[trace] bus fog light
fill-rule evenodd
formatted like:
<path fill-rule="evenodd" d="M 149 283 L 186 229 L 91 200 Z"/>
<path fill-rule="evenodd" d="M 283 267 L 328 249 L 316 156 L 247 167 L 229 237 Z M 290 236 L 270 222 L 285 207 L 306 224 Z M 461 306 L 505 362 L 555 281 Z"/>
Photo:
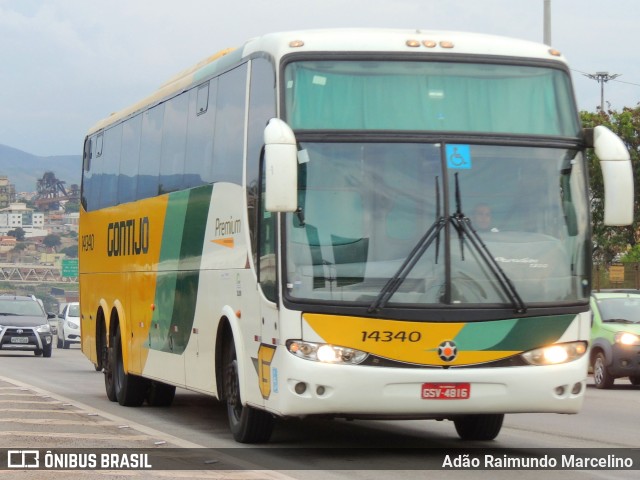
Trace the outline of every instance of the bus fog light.
<path fill-rule="evenodd" d="M 321 396 L 325 394 L 325 390 L 326 391 L 324 386 L 317 386 L 316 390 L 316 394 L 319 396 Z"/>
<path fill-rule="evenodd" d="M 556 387 L 555 391 L 556 395 L 561 396 L 562 396 L 565 394 L 566 388 L 565 386 L 558 386 L 560 387 Z"/>
<path fill-rule="evenodd" d="M 303 382 L 299 382 L 295 385 L 294 389 L 297 394 L 301 395 L 305 393 L 307 387 L 305 383 Z"/>
<path fill-rule="evenodd" d="M 582 390 L 582 384 L 583 383 L 579 382 L 575 384 L 574 385 L 571 392 L 574 396 L 575 395 L 579 394 Z"/>
<path fill-rule="evenodd" d="M 587 348 L 587 343 L 582 340 L 577 342 L 573 342 L 551 345 L 526 352 L 521 355 L 530 365 L 552 365 L 565 363 L 576 360 L 583 356 L 586 352 Z"/>

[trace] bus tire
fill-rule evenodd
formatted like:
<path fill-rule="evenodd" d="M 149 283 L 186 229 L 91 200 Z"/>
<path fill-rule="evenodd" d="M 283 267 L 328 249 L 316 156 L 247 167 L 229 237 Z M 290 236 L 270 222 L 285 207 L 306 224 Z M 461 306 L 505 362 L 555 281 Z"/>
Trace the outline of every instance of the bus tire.
<path fill-rule="evenodd" d="M 112 362 L 111 369 L 113 373 L 113 381 L 116 399 L 121 406 L 139 406 L 143 404 L 147 393 L 148 385 L 147 380 L 135 375 L 125 373 L 122 352 L 122 343 L 119 326 L 118 325 L 114 338 L 113 349 L 111 357 Z"/>
<path fill-rule="evenodd" d="M 149 406 L 162 407 L 170 406 L 172 403 L 175 395 L 176 387 L 171 385 L 156 381 L 151 381 L 146 396 L 146 400 Z"/>
<path fill-rule="evenodd" d="M 268 441 L 272 433 L 275 421 L 271 414 L 242 404 L 240 393 L 237 356 L 234 341 L 230 339 L 225 346 L 223 371 L 224 379 L 224 390 L 230 429 L 235 440 L 240 443 L 263 443 Z"/>
<path fill-rule="evenodd" d="M 478 414 L 476 415 L 465 415 L 454 419 L 454 423 L 457 433 L 462 440 L 474 440 L 485 441 L 495 439 L 498 435 L 502 426 L 504 418 L 504 414 Z"/>
<path fill-rule="evenodd" d="M 113 348 L 111 347 L 106 349 L 107 351 L 106 355 L 107 361 L 101 363 L 103 364 L 103 368 L 105 387 L 106 394 L 109 400 L 115 403 L 117 400 L 115 388 L 114 376 L 112 366 Z"/>

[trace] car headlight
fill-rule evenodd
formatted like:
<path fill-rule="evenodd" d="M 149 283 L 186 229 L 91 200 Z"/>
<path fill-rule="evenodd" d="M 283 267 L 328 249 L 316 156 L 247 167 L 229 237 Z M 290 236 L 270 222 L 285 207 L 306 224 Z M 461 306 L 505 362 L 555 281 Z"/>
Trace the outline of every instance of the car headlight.
<path fill-rule="evenodd" d="M 287 348 L 289 352 L 303 359 L 325 363 L 340 364 L 349 364 L 353 365 L 361 363 L 368 357 L 368 353 L 353 349 L 321 343 L 308 342 L 297 340 L 289 340 L 287 343 Z"/>
<path fill-rule="evenodd" d="M 587 350 L 587 342 L 581 341 L 567 343 L 555 344 L 529 351 L 522 354 L 522 356 L 530 365 L 552 365 L 565 363 L 576 360 L 584 355 Z"/>
<path fill-rule="evenodd" d="M 51 328 L 49 324 L 44 324 L 37 327 L 36 326 L 36 331 L 39 333 L 51 333 Z"/>
<path fill-rule="evenodd" d="M 69 321 L 67 321 L 68 326 L 72 329 L 78 329 L 79 327 L 79 325 L 73 322 Z"/>
<path fill-rule="evenodd" d="M 614 337 L 615 343 L 626 346 L 640 345 L 640 336 L 629 332 L 621 332 L 616 333 Z"/>

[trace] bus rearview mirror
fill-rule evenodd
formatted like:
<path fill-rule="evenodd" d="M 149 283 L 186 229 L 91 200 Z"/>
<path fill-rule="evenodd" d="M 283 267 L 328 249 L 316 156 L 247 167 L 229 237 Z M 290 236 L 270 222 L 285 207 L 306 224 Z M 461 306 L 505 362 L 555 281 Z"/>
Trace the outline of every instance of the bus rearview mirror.
<path fill-rule="evenodd" d="M 271 212 L 293 212 L 297 210 L 297 164 L 297 144 L 294 133 L 286 123 L 279 119 L 273 118 L 268 123 L 264 131 L 265 151 L 264 155 L 265 195 L 265 210 Z"/>
<path fill-rule="evenodd" d="M 604 190 L 604 225 L 619 226 L 630 225 L 633 221 L 634 189 L 632 166 L 629 153 L 623 141 L 605 126 L 595 126 L 594 131 L 594 149 L 599 160 L 603 176 Z"/>

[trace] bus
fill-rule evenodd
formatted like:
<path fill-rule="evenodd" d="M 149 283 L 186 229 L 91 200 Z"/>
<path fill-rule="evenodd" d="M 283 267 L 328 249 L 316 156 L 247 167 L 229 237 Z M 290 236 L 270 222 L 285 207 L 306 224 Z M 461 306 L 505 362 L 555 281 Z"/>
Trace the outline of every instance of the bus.
<path fill-rule="evenodd" d="M 244 443 L 268 442 L 278 418 L 316 416 L 351 419 L 448 419 L 463 440 L 492 440 L 499 434 L 505 414 L 526 412 L 577 413 L 583 403 L 587 377 L 591 275 L 590 207 L 585 149 L 594 147 L 604 173 L 606 224 L 623 226 L 632 222 L 633 185 L 629 155 L 622 141 L 602 125 L 587 131 L 581 128 L 568 66 L 561 53 L 538 43 L 478 34 L 432 31 L 368 29 L 330 29 L 267 34 L 219 53 L 170 79 L 149 97 L 102 120 L 89 130 L 84 143 L 79 252 L 82 351 L 104 376 L 107 398 L 124 406 L 171 405 L 177 387 L 213 396 L 225 403 L 234 440 Z"/>

